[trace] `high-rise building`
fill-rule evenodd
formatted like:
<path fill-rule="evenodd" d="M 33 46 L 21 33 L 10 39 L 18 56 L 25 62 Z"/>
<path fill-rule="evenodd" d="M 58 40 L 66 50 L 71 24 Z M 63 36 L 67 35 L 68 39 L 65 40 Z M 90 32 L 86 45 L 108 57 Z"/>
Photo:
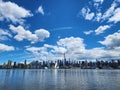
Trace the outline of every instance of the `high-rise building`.
<path fill-rule="evenodd" d="M 3 63 L 2 68 L 5 69 L 6 67 L 6 63 Z"/>
<path fill-rule="evenodd" d="M 64 52 L 64 67 L 66 64 L 66 57 Z"/>
<path fill-rule="evenodd" d="M 16 68 L 17 67 L 16 62 L 14 62 L 13 67 L 14 68 Z"/>
<path fill-rule="evenodd" d="M 12 68 L 12 60 L 8 60 L 7 68 L 9 69 Z"/>
<path fill-rule="evenodd" d="M 24 65 L 28 64 L 27 63 L 26 59 L 24 62 Z"/>
<path fill-rule="evenodd" d="M 24 68 L 27 68 L 27 61 L 25 59 L 24 64 Z"/>

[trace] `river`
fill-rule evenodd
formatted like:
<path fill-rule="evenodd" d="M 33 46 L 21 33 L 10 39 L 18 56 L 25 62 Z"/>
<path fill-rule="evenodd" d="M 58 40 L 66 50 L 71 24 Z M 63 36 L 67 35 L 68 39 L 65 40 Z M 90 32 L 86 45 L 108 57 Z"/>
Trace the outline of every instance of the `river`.
<path fill-rule="evenodd" d="M 107 70 L 89 69 L 53 69 L 14 69 L 1 69 L 0 72 L 0 90 L 120 90 L 120 70 Z"/>

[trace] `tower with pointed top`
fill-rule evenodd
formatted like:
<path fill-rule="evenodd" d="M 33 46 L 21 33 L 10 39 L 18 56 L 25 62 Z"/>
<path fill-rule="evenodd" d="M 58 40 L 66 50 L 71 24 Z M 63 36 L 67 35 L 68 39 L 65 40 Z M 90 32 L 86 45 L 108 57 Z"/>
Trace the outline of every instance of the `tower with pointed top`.
<path fill-rule="evenodd" d="M 64 67 L 66 64 L 66 56 L 64 52 Z"/>

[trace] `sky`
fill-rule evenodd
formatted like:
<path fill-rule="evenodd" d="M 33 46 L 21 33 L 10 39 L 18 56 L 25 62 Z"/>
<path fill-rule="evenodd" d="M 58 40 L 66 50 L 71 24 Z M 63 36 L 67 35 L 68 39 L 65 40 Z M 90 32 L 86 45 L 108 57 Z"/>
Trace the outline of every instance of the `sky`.
<path fill-rule="evenodd" d="M 55 60 L 61 59 L 62 61 L 64 53 L 66 54 L 66 59 L 75 60 L 94 60 L 98 59 L 98 60 L 102 59 L 107 60 L 120 58 L 120 0 L 0 0 L 0 63 L 6 62 L 10 60 L 18 62 L 24 62 L 22 61 L 26 60 L 29 62 L 36 60 L 42 61 L 45 60 Z"/>

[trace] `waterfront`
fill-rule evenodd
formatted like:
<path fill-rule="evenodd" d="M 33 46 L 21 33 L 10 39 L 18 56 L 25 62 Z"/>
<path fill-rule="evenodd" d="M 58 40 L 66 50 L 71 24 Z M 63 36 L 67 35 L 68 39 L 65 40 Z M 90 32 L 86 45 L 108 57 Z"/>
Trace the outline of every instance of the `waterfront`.
<path fill-rule="evenodd" d="M 51 60 L 47 61 L 33 61 L 28 64 L 27 65 L 27 61 L 25 59 L 24 63 L 15 63 L 17 62 L 12 63 L 12 60 L 8 60 L 8 61 L 7 65 L 6 63 L 3 63 L 3 65 L 0 65 L 0 69 L 59 69 L 57 68 L 62 69 L 71 69 L 75 68 L 84 69 L 120 69 L 120 59 L 113 59 L 108 61 L 102 60 L 97 61 L 99 60 L 97 60 L 93 62 L 94 61 L 88 61 L 86 60 L 82 61 L 70 60 L 66 60 L 65 55 L 63 60 L 49 61 Z"/>
<path fill-rule="evenodd" d="M 82 69 L 84 70 L 78 69 L 14 69 L 1 69 L 0 72 L 0 90 L 120 90 L 120 70 L 107 70 L 89 69 Z"/>

